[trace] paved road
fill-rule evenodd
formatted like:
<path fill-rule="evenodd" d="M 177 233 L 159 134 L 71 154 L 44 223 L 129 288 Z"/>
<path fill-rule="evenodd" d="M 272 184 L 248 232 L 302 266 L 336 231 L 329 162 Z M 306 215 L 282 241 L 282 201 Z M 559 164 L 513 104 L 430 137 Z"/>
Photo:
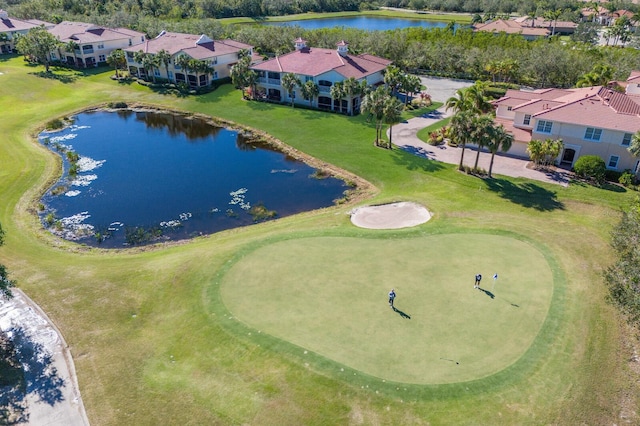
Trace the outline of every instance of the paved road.
<path fill-rule="evenodd" d="M 57 329 L 42 310 L 19 289 L 12 289 L 14 297 L 8 300 L 0 300 L 0 330 L 10 336 L 18 350 L 18 357 L 25 371 L 26 393 L 8 392 L 0 395 L 0 404 L 13 401 L 26 408 L 18 412 L 21 418 L 17 424 L 25 424 L 39 426 L 88 426 L 89 422 L 84 409 L 78 386 L 72 357 L 69 348 Z"/>
<path fill-rule="evenodd" d="M 393 126 L 393 135 L 392 139 L 395 145 L 405 150 L 429 159 L 451 164 L 459 164 L 461 149 L 456 147 L 450 147 L 446 145 L 432 146 L 420 140 L 417 136 L 418 131 L 451 115 L 443 106 L 430 114 L 410 119 L 405 122 Z M 529 160 L 504 155 L 496 154 L 492 171 L 492 175 L 504 175 L 514 177 L 522 177 L 567 186 L 569 179 L 568 174 L 563 172 L 547 173 L 527 168 Z M 457 89 L 467 87 L 473 84 L 472 82 L 454 80 L 422 77 L 422 81 L 427 87 L 427 93 L 431 94 L 434 101 L 444 102 L 450 97 L 454 95 Z M 464 165 L 474 166 L 477 152 L 474 148 L 467 148 L 464 157 Z M 490 153 L 481 151 L 478 167 L 488 170 L 490 162 Z"/>

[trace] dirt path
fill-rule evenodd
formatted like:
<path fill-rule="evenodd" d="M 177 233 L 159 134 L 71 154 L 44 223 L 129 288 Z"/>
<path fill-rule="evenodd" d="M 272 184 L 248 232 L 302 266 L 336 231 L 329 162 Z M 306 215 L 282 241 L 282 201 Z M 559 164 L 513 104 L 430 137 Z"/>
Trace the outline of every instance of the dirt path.
<path fill-rule="evenodd" d="M 42 310 L 19 289 L 12 289 L 14 296 L 11 300 L 0 300 L 0 330 L 8 336 L 15 345 L 18 358 L 24 370 L 27 391 L 21 392 L 16 389 L 4 389 L 0 396 L 0 405 L 11 404 L 14 408 L 15 424 L 58 426 L 87 426 L 89 423 L 80 394 L 73 362 L 69 348 L 58 330 Z"/>

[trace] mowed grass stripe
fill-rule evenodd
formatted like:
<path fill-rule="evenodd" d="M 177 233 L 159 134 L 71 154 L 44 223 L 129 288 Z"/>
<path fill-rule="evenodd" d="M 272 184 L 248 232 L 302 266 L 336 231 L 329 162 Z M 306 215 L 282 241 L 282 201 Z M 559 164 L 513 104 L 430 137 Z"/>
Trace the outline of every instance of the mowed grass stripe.
<path fill-rule="evenodd" d="M 325 237 L 292 239 L 263 246 L 245 255 L 231 267 L 222 280 L 221 289 L 222 300 L 233 316 L 256 329 L 369 375 L 397 382 L 420 384 L 439 384 L 475 380 L 498 372 L 517 361 L 529 348 L 545 319 L 553 293 L 553 276 L 544 256 L 528 243 L 507 236 L 460 233 L 396 239 Z M 398 294 L 395 313 L 387 304 L 387 293 L 393 286 Z M 473 289 L 474 274 L 483 273 L 482 291 Z M 492 276 L 495 271 L 500 275 L 494 287 Z"/>

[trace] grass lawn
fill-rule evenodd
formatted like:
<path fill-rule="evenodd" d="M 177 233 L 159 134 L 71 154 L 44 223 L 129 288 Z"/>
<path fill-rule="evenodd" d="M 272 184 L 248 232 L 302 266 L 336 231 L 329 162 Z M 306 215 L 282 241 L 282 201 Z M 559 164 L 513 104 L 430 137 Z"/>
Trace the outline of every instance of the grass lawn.
<path fill-rule="evenodd" d="M 42 67 L 28 67 L 19 57 L 0 58 L 0 136 L 0 221 L 7 234 L 0 258 L 20 287 L 45 310 L 63 333 L 74 357 L 83 399 L 92 425 L 151 424 L 292 424 L 608 424 L 619 421 L 622 411 L 638 424 L 632 409 L 640 405 L 638 381 L 629 379 L 629 351 L 618 315 L 604 300 L 601 272 L 612 260 L 608 232 L 634 194 L 579 185 L 559 186 L 502 177 L 488 181 L 460 174 L 454 166 L 428 161 L 398 150 L 377 149 L 372 145 L 376 129 L 365 119 L 242 100 L 240 92 L 226 85 L 205 96 L 178 97 L 159 94 L 139 85 L 114 83 L 105 69 L 85 74 L 54 69 L 54 78 L 42 78 Z M 183 244 L 109 251 L 79 246 L 45 234 L 33 213 L 38 197 L 61 172 L 58 159 L 32 139 L 48 120 L 113 100 L 154 105 L 219 117 L 267 132 L 297 150 L 354 173 L 374 184 L 377 190 L 359 205 L 404 200 L 425 204 L 434 215 L 428 223 L 412 229 L 377 232 L 355 228 L 347 217 L 354 204 L 342 205 L 203 237 Z M 483 272 L 486 287 L 495 271 L 500 274 L 493 299 L 471 287 L 474 273 Z M 412 317 L 405 320 L 385 306 L 390 285 L 397 287 L 397 308 Z M 431 316 L 456 328 L 459 340 L 428 320 Z M 369 346 L 385 356 L 373 360 L 362 348 Z M 477 342 L 478 358 L 471 356 L 470 342 Z M 394 355 L 386 340 L 407 354 Z M 419 374 L 412 374 L 406 363 L 412 359 Z M 489 348 L 502 344 L 504 354 Z M 330 289 L 338 290 L 339 297 L 331 299 Z M 471 235 L 469 244 L 455 241 Z M 489 339 L 469 334 L 472 329 Z"/>

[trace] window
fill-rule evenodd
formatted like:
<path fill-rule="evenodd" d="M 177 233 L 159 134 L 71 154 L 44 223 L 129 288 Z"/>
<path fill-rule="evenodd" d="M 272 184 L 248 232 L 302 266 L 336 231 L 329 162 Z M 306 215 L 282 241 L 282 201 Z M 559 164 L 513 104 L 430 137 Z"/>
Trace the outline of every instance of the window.
<path fill-rule="evenodd" d="M 622 146 L 629 146 L 631 142 L 632 136 L 633 135 L 629 133 L 625 133 L 622 142 Z"/>
<path fill-rule="evenodd" d="M 523 121 L 523 124 L 526 125 L 530 125 L 531 117 L 531 115 L 529 114 L 525 114 Z"/>
<path fill-rule="evenodd" d="M 618 164 L 619 158 L 619 156 L 611 155 L 613 156 L 610 156 L 607 167 L 611 169 L 616 169 Z"/>
<path fill-rule="evenodd" d="M 549 121 L 540 120 L 538 122 L 536 131 L 540 133 L 551 133 L 551 131 L 553 123 Z"/>
<path fill-rule="evenodd" d="M 169 80 L 173 80 L 174 76 L 173 77 L 173 73 L 174 72 L 170 71 L 169 70 L 168 75 Z"/>
<path fill-rule="evenodd" d="M 104 49 L 104 44 L 98 44 L 97 47 L 97 49 Z"/>
<path fill-rule="evenodd" d="M 213 80 L 218 79 L 218 72 L 216 71 L 214 71 L 212 77 Z"/>
<path fill-rule="evenodd" d="M 160 77 L 160 70 L 157 68 L 155 68 L 154 71 L 154 76 L 156 77 Z"/>
<path fill-rule="evenodd" d="M 321 86 L 329 87 L 333 84 L 332 83 L 331 81 L 323 80 L 319 80 L 318 85 Z"/>
<path fill-rule="evenodd" d="M 56 54 L 53 52 L 51 52 L 50 56 L 52 60 L 56 60 L 57 58 Z"/>
<path fill-rule="evenodd" d="M 218 58 L 216 57 L 214 57 L 210 62 L 211 65 L 214 66 L 212 65 L 217 65 L 218 63 Z"/>
<path fill-rule="evenodd" d="M 587 128 L 585 134 L 584 139 L 586 140 L 599 141 L 601 137 L 602 131 L 602 129 L 592 128 Z"/>
<path fill-rule="evenodd" d="M 129 46 L 132 46 L 132 39 L 129 39 L 128 42 Z"/>
<path fill-rule="evenodd" d="M 305 82 L 312 81 L 313 81 L 313 77 L 311 76 L 305 76 Z"/>
<path fill-rule="evenodd" d="M 101 62 L 106 62 L 106 58 L 105 55 L 99 55 L 98 61 Z"/>
<path fill-rule="evenodd" d="M 512 106 L 508 106 L 507 109 L 507 111 L 512 111 Z"/>

